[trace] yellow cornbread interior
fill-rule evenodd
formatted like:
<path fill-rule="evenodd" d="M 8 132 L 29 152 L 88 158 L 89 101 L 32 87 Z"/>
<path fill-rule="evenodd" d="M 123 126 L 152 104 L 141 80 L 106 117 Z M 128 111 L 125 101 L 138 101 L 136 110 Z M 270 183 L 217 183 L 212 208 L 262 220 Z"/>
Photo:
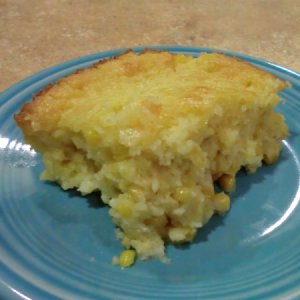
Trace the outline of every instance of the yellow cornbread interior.
<path fill-rule="evenodd" d="M 147 51 L 139 55 L 130 52 L 67 77 L 36 96 L 32 103 L 26 104 L 15 118 L 25 135 L 27 141 L 42 154 L 45 166 L 42 179 L 58 182 L 65 189 L 77 188 L 83 194 L 101 191 L 103 201 L 110 206 L 109 212 L 117 226 L 117 236 L 127 249 L 134 248 L 140 259 L 155 258 L 165 259 L 165 242 L 181 243 L 193 240 L 196 233 L 212 216 L 215 212 L 223 214 L 229 209 L 230 199 L 228 194 L 215 192 L 213 182 L 218 179 L 222 188 L 227 192 L 234 188 L 236 174 L 243 166 L 250 174 L 261 166 L 263 160 L 270 163 L 277 159 L 281 146 L 280 142 L 287 134 L 287 128 L 281 115 L 273 110 L 280 100 L 278 93 L 288 85 L 284 82 L 246 63 L 219 53 L 201 54 L 199 58 L 165 52 Z"/>

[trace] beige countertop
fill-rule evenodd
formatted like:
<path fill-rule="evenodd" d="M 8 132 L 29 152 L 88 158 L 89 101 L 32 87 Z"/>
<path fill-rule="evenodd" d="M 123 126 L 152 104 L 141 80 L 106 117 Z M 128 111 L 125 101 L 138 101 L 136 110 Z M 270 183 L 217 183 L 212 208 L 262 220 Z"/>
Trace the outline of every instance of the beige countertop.
<path fill-rule="evenodd" d="M 138 1 L 110 0 L 0 0 L 0 91 L 28 76 L 43 69 L 76 57 L 111 49 L 127 47 L 155 45 L 174 45 L 217 48 L 238 52 L 265 59 L 300 72 L 300 0 L 247 0 L 243 1 L 233 0 L 212 0 L 208 1 L 194 0 L 142 0 Z"/>

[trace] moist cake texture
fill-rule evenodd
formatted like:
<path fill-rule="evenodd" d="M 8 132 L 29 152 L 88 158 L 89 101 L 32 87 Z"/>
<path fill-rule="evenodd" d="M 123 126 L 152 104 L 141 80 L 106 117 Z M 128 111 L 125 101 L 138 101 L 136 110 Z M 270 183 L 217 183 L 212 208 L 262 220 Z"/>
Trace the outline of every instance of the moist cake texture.
<path fill-rule="evenodd" d="M 117 228 L 117 236 L 126 249 L 135 249 L 140 259 L 154 258 L 165 259 L 165 242 L 179 243 L 192 241 L 198 229 L 208 222 L 214 213 L 224 214 L 230 207 L 230 198 L 225 192 L 215 192 L 214 181 L 218 181 L 222 189 L 227 193 L 234 188 L 236 173 L 243 167 L 252 174 L 263 162 L 271 163 L 277 160 L 281 147 L 281 143 L 288 131 L 282 115 L 273 110 L 280 100 L 278 93 L 287 87 L 287 83 L 240 60 L 217 53 L 202 53 L 199 58 L 160 51 L 147 50 L 138 55 L 130 51 L 117 57 L 105 61 L 66 77 L 38 93 L 31 103 L 27 103 L 15 117 L 17 124 L 23 131 L 26 141 L 42 154 L 45 167 L 41 179 L 57 182 L 64 189 L 76 188 L 83 194 L 101 190 L 102 200 L 110 207 L 109 211 Z"/>

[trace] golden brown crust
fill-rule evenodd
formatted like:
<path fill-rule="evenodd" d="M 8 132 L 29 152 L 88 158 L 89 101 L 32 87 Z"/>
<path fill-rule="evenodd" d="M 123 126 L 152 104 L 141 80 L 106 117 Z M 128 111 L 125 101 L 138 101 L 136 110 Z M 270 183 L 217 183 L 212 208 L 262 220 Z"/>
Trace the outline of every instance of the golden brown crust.
<path fill-rule="evenodd" d="M 37 94 L 32 97 L 32 101 L 28 103 L 24 104 L 19 113 L 15 114 L 14 118 L 17 123 L 19 127 L 23 128 L 30 125 L 30 120 L 26 120 L 26 116 L 32 114 L 34 111 L 34 107 L 38 105 L 40 97 L 44 96 L 52 90 L 55 86 L 60 84 L 65 81 L 69 78 L 85 72 L 90 69 L 97 68 L 112 61 L 115 61 L 131 53 L 134 54 L 134 52 L 131 48 L 122 53 L 112 57 L 105 59 L 103 59 L 97 62 L 90 67 L 82 69 L 77 70 L 73 73 L 67 76 L 60 79 L 54 84 L 49 84 L 38 92 Z M 160 53 L 166 51 L 151 49 L 145 49 L 139 54 L 154 53 Z"/>
<path fill-rule="evenodd" d="M 57 107 L 52 111 L 47 110 L 47 107 L 50 106 L 50 96 L 53 90 L 57 88 L 65 82 L 68 82 L 70 79 L 75 78 L 79 75 L 90 72 L 93 70 L 98 69 L 112 62 L 117 62 L 129 55 L 134 54 L 134 51 L 129 49 L 118 55 L 100 61 L 88 68 L 78 70 L 74 73 L 58 80 L 55 84 L 49 84 L 39 92 L 32 98 L 32 102 L 24 105 L 19 113 L 14 116 L 15 119 L 18 125 L 22 128 L 30 126 L 31 122 L 29 116 L 33 115 L 38 111 L 40 106 L 45 106 L 41 111 L 45 118 L 47 113 L 54 114 L 62 109 Z M 262 76 L 269 76 L 270 79 L 278 81 L 278 90 L 284 89 L 288 84 L 280 80 L 275 76 L 271 74 L 268 74 L 249 63 L 244 61 L 239 58 L 231 56 L 228 56 L 222 53 L 215 52 L 219 57 L 215 63 L 227 68 L 224 72 L 227 72 L 226 75 L 229 79 L 232 76 L 237 76 L 237 73 L 243 69 L 248 69 L 253 71 Z M 162 54 L 161 59 L 165 59 L 164 64 L 169 64 L 170 68 L 175 68 L 175 60 L 176 54 L 158 49 L 145 49 L 136 56 L 141 56 L 149 54 Z M 123 71 L 125 76 L 130 77 L 144 71 L 142 66 L 138 65 L 140 64 L 133 59 L 131 60 L 122 62 Z M 166 53 L 173 58 L 169 59 L 167 56 L 163 56 L 163 53 Z M 66 103 L 60 103 L 59 106 L 66 106 Z M 200 56 L 205 55 L 211 55 L 206 53 L 201 53 Z M 45 105 L 41 105 L 39 104 L 45 100 Z"/>
<path fill-rule="evenodd" d="M 134 53 L 133 50 L 129 49 L 117 55 L 110 57 L 106 59 L 103 59 L 99 61 L 92 65 L 94 66 L 91 67 L 97 67 L 107 63 L 118 59 L 130 53 Z"/>
<path fill-rule="evenodd" d="M 45 96 L 54 86 L 59 84 L 66 80 L 68 78 L 82 73 L 91 68 L 95 68 L 99 66 L 109 62 L 115 60 L 120 57 L 131 52 L 133 52 L 132 50 L 128 50 L 116 56 L 111 57 L 107 59 L 101 60 L 90 67 L 83 69 L 76 70 L 76 71 L 68 76 L 61 78 L 54 84 L 51 83 L 46 86 L 42 89 L 36 94 L 32 97 L 32 101 L 24 104 L 19 113 L 18 113 L 13 116 L 19 127 L 23 128 L 29 125 L 30 125 L 30 120 L 26 120 L 26 116 L 32 114 L 34 111 L 34 107 L 39 104 L 36 103 L 39 102 L 40 97 Z"/>
<path fill-rule="evenodd" d="M 46 94 L 53 86 L 53 84 L 51 83 L 49 84 L 37 93 L 33 98 L 33 101 L 36 97 L 37 98 Z"/>
<path fill-rule="evenodd" d="M 265 72 L 249 62 L 242 59 L 236 56 L 228 56 L 223 53 L 219 52 L 214 52 L 226 58 L 229 58 L 238 63 L 241 63 L 247 66 L 255 69 L 259 72 L 263 74 L 265 74 Z M 270 73 L 267 74 L 273 79 L 276 80 L 280 79 L 274 75 Z M 289 85 L 289 83 L 287 82 L 281 81 L 285 83 L 285 87 L 288 87 Z"/>
<path fill-rule="evenodd" d="M 14 118 L 18 126 L 22 128 L 26 127 L 27 124 L 28 126 L 28 122 L 26 122 L 26 118 L 25 117 L 26 115 L 31 113 L 32 109 L 32 104 L 30 103 L 25 103 L 21 109 L 21 110 L 18 114 L 14 114 Z"/>

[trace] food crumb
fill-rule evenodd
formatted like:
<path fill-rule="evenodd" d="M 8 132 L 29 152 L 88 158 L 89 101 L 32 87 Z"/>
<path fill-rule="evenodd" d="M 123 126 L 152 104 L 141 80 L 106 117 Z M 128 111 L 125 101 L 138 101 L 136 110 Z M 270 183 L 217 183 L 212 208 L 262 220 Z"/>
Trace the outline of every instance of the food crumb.
<path fill-rule="evenodd" d="M 133 265 L 135 261 L 136 253 L 134 250 L 124 250 L 120 255 L 119 257 L 114 256 L 112 259 L 112 264 L 114 265 L 118 265 L 123 268 L 125 268 L 129 267 Z"/>

